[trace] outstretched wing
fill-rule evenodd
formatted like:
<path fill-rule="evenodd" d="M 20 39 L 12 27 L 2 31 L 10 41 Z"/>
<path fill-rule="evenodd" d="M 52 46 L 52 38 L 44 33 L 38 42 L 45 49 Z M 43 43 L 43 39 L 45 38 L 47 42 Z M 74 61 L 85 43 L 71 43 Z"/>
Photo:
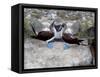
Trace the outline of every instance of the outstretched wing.
<path fill-rule="evenodd" d="M 79 40 L 79 39 L 75 37 L 74 38 L 72 34 L 63 33 L 63 36 L 62 37 L 65 42 L 71 44 L 76 44 L 80 45 L 80 42 L 84 40 Z"/>
<path fill-rule="evenodd" d="M 40 33 L 39 31 L 37 38 L 36 36 L 37 39 L 45 41 L 53 37 L 54 35 L 52 32 L 48 31 L 41 31 Z"/>

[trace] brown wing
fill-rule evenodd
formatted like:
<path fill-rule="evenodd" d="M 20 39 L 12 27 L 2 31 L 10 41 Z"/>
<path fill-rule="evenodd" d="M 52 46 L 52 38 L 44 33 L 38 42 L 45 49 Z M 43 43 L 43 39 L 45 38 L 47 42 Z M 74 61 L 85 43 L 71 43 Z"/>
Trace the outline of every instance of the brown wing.
<path fill-rule="evenodd" d="M 78 39 L 73 37 L 72 39 L 71 34 L 63 33 L 63 36 L 62 37 L 65 42 L 72 44 L 79 44 L 79 40 Z"/>
<path fill-rule="evenodd" d="M 47 40 L 53 37 L 54 35 L 52 32 L 48 31 L 43 31 L 39 32 L 36 38 L 40 40 L 46 41 Z"/>

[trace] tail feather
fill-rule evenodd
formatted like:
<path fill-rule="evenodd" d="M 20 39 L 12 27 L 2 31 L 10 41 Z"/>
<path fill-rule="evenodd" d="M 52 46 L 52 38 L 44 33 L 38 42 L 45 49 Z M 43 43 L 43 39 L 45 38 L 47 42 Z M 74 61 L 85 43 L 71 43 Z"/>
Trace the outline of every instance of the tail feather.
<path fill-rule="evenodd" d="M 33 33 L 34 31 L 35 36 L 37 36 L 36 32 L 33 26 L 31 25 Z"/>
<path fill-rule="evenodd" d="M 79 43 L 85 40 L 77 40 L 79 41 L 78 44 L 79 45 L 88 46 L 88 45 L 81 43 L 81 44 Z"/>
<path fill-rule="evenodd" d="M 85 40 L 83 40 L 78 40 L 78 42 L 81 42 Z"/>
<path fill-rule="evenodd" d="M 81 42 L 85 40 L 78 40 L 77 44 L 80 45 Z"/>

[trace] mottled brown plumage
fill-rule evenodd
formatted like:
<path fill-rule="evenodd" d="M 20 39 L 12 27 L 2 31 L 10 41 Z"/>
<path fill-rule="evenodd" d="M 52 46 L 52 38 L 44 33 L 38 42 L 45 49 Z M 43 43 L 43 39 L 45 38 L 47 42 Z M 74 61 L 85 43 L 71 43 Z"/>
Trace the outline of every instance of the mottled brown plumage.
<path fill-rule="evenodd" d="M 71 34 L 63 33 L 63 36 L 62 37 L 65 42 L 71 44 L 76 44 L 80 45 L 80 42 L 84 40 L 79 40 L 78 38 L 72 37 L 71 38 L 72 35 Z"/>
<path fill-rule="evenodd" d="M 55 35 L 51 32 L 49 31 L 42 31 L 40 32 L 39 32 L 37 36 L 33 36 L 33 38 L 34 38 L 45 41 L 53 37 Z"/>
<path fill-rule="evenodd" d="M 76 44 L 80 45 L 80 42 L 84 40 L 79 40 L 78 38 L 74 38 L 70 37 L 73 36 L 71 34 L 63 33 L 62 39 L 67 43 L 72 44 Z M 48 31 L 43 31 L 39 32 L 37 36 L 34 37 L 34 38 L 45 41 L 53 37 L 54 35 L 52 32 Z"/>

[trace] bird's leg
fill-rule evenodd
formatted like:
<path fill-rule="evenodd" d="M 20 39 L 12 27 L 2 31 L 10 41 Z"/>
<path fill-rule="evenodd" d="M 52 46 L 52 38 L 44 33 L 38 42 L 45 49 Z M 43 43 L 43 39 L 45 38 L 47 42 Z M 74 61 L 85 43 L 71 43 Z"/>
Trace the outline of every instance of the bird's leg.
<path fill-rule="evenodd" d="M 68 45 L 69 44 L 65 42 L 64 45 L 64 50 L 68 49 L 69 48 L 71 47 Z"/>
<path fill-rule="evenodd" d="M 69 49 L 67 48 L 71 48 L 70 47 L 67 42 L 65 42 L 62 38 L 62 40 L 64 43 L 64 50 Z"/>
<path fill-rule="evenodd" d="M 47 42 L 48 49 L 49 48 L 53 48 L 53 40 L 54 40 L 56 36 L 55 37 L 56 31 L 54 27 L 53 26 L 54 36 L 45 42 Z"/>
<path fill-rule="evenodd" d="M 47 42 L 47 47 L 49 48 L 53 48 L 53 42 L 51 41 L 53 41 L 55 37 L 53 37 L 45 42 Z"/>
<path fill-rule="evenodd" d="M 46 41 L 48 43 L 54 40 L 55 38 L 56 37 L 52 37 L 52 38 Z"/>

